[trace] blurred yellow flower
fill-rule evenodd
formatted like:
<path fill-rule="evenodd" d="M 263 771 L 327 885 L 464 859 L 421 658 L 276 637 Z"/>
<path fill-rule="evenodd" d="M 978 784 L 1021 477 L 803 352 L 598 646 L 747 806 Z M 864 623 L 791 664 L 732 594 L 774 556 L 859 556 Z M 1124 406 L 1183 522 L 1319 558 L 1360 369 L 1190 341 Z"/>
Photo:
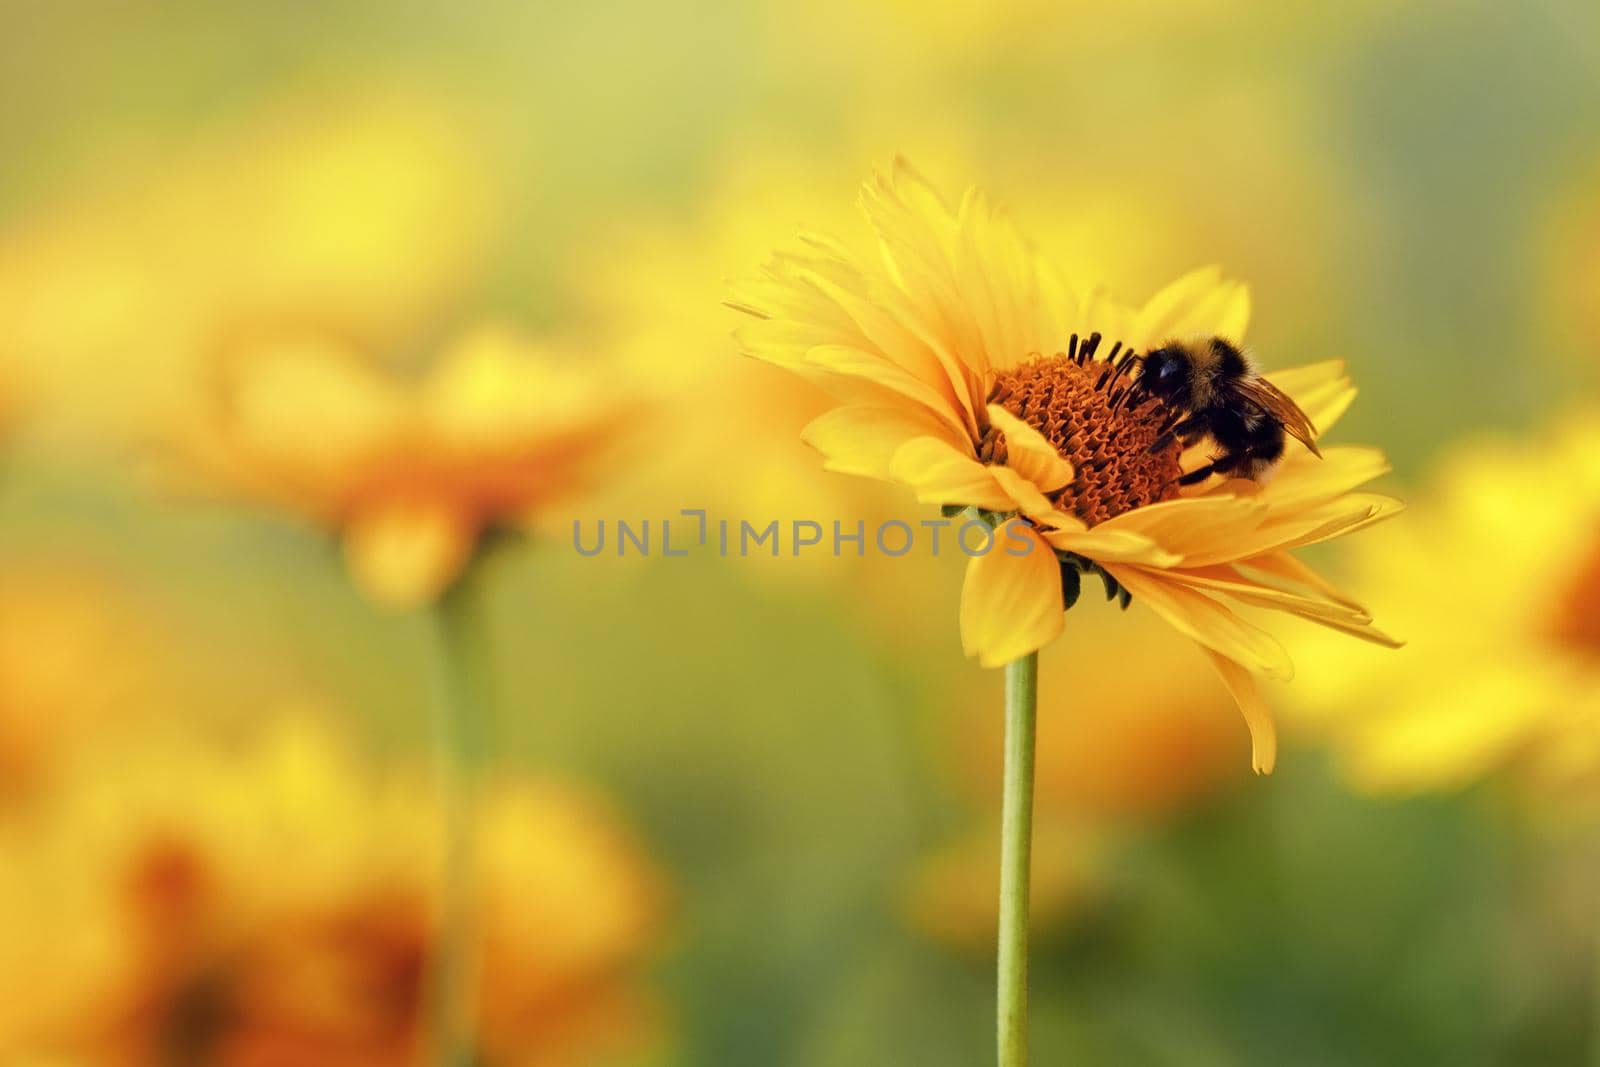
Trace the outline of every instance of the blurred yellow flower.
<path fill-rule="evenodd" d="M 290 1063 L 310 1067 L 421 1063 L 425 1034 L 425 988 L 434 935 L 435 810 L 428 792 L 406 774 L 378 782 L 306 716 L 283 718 L 266 737 L 230 746 L 164 738 L 91 766 L 31 836 L 8 838 L 0 883 L 0 1004 L 0 1059 L 54 1054 L 82 1064 L 159 1065 L 174 1062 L 246 1066 Z M 483 1061 L 526 1067 L 573 1067 L 658 1040 L 659 1011 L 641 975 L 661 927 L 662 882 L 603 803 L 582 790 L 553 782 L 501 781 L 484 798 L 478 871 L 481 1004 L 476 1038 Z"/>
<path fill-rule="evenodd" d="M 90 732 L 101 730 L 127 714 L 130 705 L 151 692 L 161 656 L 148 636 L 163 629 L 152 606 L 134 599 L 119 583 L 87 564 L 54 558 L 10 557 L 0 567 L 0 724 L 0 813 L 37 799 L 60 770 L 65 753 Z"/>
<path fill-rule="evenodd" d="M 1527 439 L 1488 438 L 1455 446 L 1409 520 L 1361 542 L 1347 553 L 1351 583 L 1418 637 L 1396 656 L 1371 656 L 1310 634 L 1296 648 L 1296 655 L 1317 665 L 1314 683 L 1297 688 L 1295 704 L 1300 720 L 1332 741 L 1355 781 L 1370 789 L 1409 790 L 1459 787 L 1502 768 L 1534 789 L 1594 793 L 1600 785 L 1600 411 L 1588 410 Z"/>
<path fill-rule="evenodd" d="M 484 262 L 500 197 L 495 168 L 473 133 L 473 120 L 441 95 L 388 86 L 331 95 L 324 90 L 279 93 L 272 103 L 220 119 L 198 136 L 163 145 L 147 136 L 136 154 L 100 146 L 93 181 L 0 221 L 0 377 L 11 377 L 34 399 L 41 420 L 67 441 L 126 444 L 162 427 L 188 407 L 197 370 L 219 337 L 246 324 L 289 317 L 331 326 L 374 345 L 391 345 L 433 327 Z"/>
<path fill-rule="evenodd" d="M 408 382 L 374 366 L 348 345 L 320 332 L 268 333 L 240 343 L 221 364 L 216 400 L 192 443 L 200 467 L 234 492 L 296 512 L 339 534 L 352 577 L 367 596 L 384 605 L 407 606 L 431 603 L 459 577 L 485 533 L 531 523 L 547 505 L 580 491 L 599 475 L 618 440 L 617 423 L 626 409 L 614 382 L 508 329 L 488 325 L 450 344 L 423 379 Z"/>
<path fill-rule="evenodd" d="M 1293 667 L 1279 642 L 1228 605 L 1281 611 L 1380 643 L 1393 643 L 1370 625 L 1370 616 L 1288 553 L 1292 549 L 1347 534 L 1395 513 L 1398 502 L 1354 489 L 1389 469 L 1381 453 L 1365 448 L 1327 448 L 1320 459 L 1298 449 L 1287 456 L 1268 485 L 1237 479 L 1179 489 L 1178 475 L 1202 461 L 1161 436 L 1168 411 L 1154 399 L 1126 405 L 1117 376 L 1057 352 L 1068 334 L 1099 332 L 1138 352 L 1169 338 L 1212 334 L 1241 339 L 1250 317 L 1247 291 L 1209 268 L 1174 282 L 1137 310 L 1116 305 L 1102 292 L 1074 295 L 981 193 L 972 190 L 955 212 L 901 160 L 868 183 L 861 198 L 882 257 L 857 254 L 829 238 L 807 233 L 805 251 L 777 255 L 760 278 L 735 289 L 735 307 L 755 319 L 736 334 L 746 353 L 821 383 L 845 403 L 810 423 L 804 434 L 833 470 L 903 483 L 923 501 L 1011 516 L 996 533 L 1002 549 L 975 555 L 968 566 L 961 607 L 962 645 L 986 667 L 1013 662 L 1050 642 L 1063 628 L 1063 572 L 1057 553 L 1092 565 L 1202 646 L 1238 702 L 1252 731 L 1256 770 L 1270 771 L 1277 750 L 1273 725 L 1250 672 L 1286 679 Z M 1330 362 L 1270 376 L 1325 432 L 1355 396 L 1340 363 Z M 1032 402 L 1044 378 L 1056 386 L 1043 408 Z"/>

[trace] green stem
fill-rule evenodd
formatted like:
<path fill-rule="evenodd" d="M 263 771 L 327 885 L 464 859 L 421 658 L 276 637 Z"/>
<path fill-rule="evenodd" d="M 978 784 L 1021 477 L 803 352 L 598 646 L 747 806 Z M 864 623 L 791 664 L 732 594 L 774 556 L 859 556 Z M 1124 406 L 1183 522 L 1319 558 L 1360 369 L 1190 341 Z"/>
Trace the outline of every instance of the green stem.
<path fill-rule="evenodd" d="M 479 701 L 474 679 L 476 663 L 471 599 L 465 577 L 436 603 L 431 612 L 435 660 L 432 710 L 443 843 L 435 962 L 430 989 L 435 1064 L 439 1067 L 469 1067 L 475 1060 L 475 1014 L 476 930 L 473 912 L 475 852 L 474 823 L 477 789 L 474 742 L 479 723 Z"/>
<path fill-rule="evenodd" d="M 997 1039 L 999 1067 L 1026 1067 L 1028 1060 L 1028 1007 L 1027 1003 L 1029 916 L 1037 691 L 1037 653 L 1031 653 L 1005 667 L 1005 726 L 999 921 L 997 1004 Z"/>

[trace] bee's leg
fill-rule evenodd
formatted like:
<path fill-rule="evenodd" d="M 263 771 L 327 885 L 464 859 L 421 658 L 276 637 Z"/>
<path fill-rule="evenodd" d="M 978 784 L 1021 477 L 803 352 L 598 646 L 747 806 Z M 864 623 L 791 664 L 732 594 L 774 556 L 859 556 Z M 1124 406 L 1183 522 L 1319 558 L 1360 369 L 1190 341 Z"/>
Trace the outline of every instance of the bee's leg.
<path fill-rule="evenodd" d="M 1149 448 L 1149 452 L 1153 454 L 1167 447 L 1175 439 L 1179 439 L 1185 448 L 1191 445 L 1209 430 L 1209 421 L 1202 415 L 1197 414 L 1189 416 L 1159 435 Z"/>
<path fill-rule="evenodd" d="M 1211 465 L 1211 473 L 1224 474 L 1234 470 L 1242 465 L 1248 465 L 1249 457 L 1244 453 L 1232 452 L 1215 459 Z"/>
<path fill-rule="evenodd" d="M 1213 460 L 1207 464 L 1183 475 L 1178 480 L 1179 485 L 1184 486 L 1196 484 L 1215 474 L 1225 474 L 1233 470 L 1246 461 L 1246 457 L 1240 453 L 1228 453 Z"/>

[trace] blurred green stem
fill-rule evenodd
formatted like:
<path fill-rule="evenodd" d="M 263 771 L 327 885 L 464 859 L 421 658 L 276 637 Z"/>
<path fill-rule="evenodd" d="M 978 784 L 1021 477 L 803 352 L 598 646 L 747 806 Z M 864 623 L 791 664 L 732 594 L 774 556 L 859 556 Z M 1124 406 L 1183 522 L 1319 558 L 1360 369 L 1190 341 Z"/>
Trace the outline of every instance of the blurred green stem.
<path fill-rule="evenodd" d="M 430 989 L 435 1063 L 438 1067 L 469 1067 L 474 1062 L 476 934 L 473 912 L 475 853 L 474 826 L 477 786 L 475 740 L 480 723 L 480 701 L 476 683 L 475 616 L 468 574 L 441 597 L 431 610 L 434 650 L 433 725 L 443 842 L 436 949 Z"/>
<path fill-rule="evenodd" d="M 1028 1060 L 1028 1009 L 1027 1000 L 1030 885 L 1037 691 L 1037 652 L 1010 663 L 1005 669 L 1005 726 L 998 953 L 997 1014 L 998 1060 L 1000 1067 L 1026 1067 Z"/>

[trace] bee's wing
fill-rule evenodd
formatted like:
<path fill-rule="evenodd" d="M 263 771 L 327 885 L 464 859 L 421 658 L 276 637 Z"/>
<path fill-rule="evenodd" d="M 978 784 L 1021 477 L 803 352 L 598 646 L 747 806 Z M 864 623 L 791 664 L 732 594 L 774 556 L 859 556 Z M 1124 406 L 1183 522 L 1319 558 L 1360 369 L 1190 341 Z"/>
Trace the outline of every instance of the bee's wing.
<path fill-rule="evenodd" d="M 1316 429 L 1301 408 L 1288 396 L 1264 378 L 1252 376 L 1238 380 L 1232 384 L 1241 396 L 1253 402 L 1283 425 L 1285 431 L 1305 445 L 1311 452 L 1320 458 L 1322 454 L 1315 441 Z"/>

